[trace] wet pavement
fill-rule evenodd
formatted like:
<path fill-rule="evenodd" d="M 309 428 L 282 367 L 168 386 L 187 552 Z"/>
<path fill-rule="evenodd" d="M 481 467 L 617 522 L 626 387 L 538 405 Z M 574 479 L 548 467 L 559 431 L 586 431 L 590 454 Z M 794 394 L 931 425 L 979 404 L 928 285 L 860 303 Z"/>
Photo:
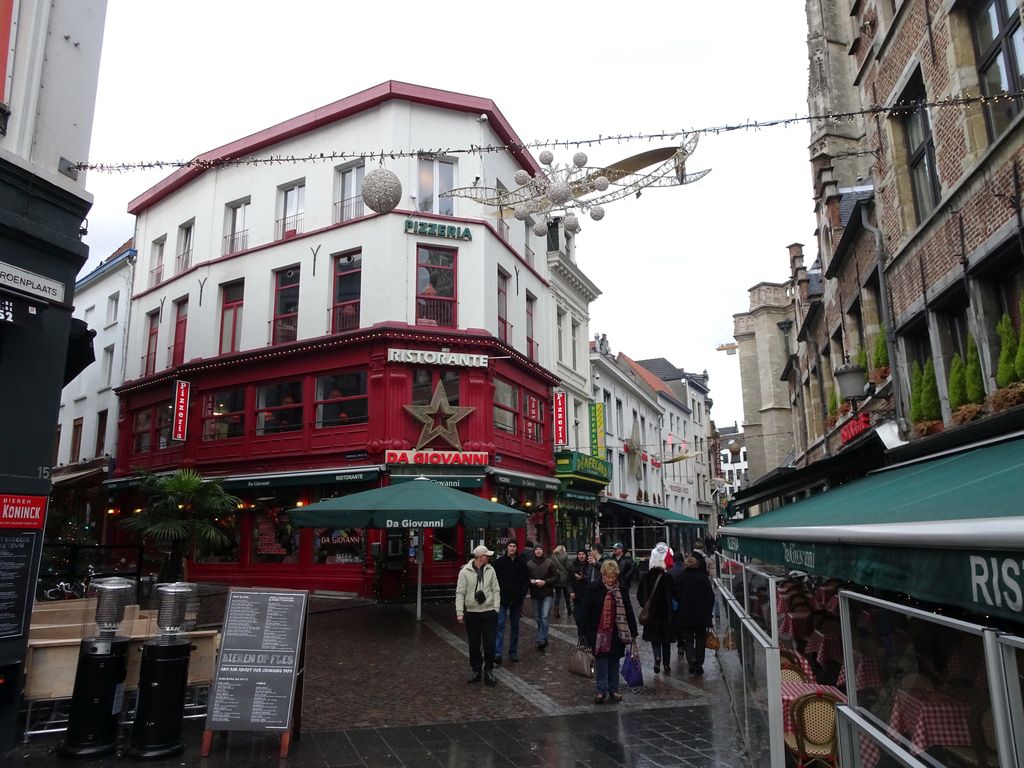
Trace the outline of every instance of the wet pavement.
<path fill-rule="evenodd" d="M 468 657 L 464 631 L 449 604 L 425 605 L 421 623 L 410 606 L 344 604 L 313 598 L 308 623 L 306 679 L 301 734 L 284 766 L 356 766 L 397 768 L 419 766 L 721 766 L 731 768 L 744 766 L 741 743 L 716 659 L 709 653 L 703 678 L 689 677 L 683 664 L 674 663 L 671 675 L 653 674 L 649 643 L 641 646 L 646 685 L 638 689 L 620 689 L 624 700 L 618 704 L 593 704 L 593 682 L 567 673 L 567 658 L 577 636 L 571 618 L 553 619 L 546 653 L 534 649 L 535 628 L 528 601 L 521 627 L 519 664 L 508 661 L 496 671 L 498 686 L 467 685 Z M 277 741 L 269 735 L 236 733 L 216 737 L 208 760 L 197 756 L 203 722 L 190 721 L 185 727 L 185 754 L 171 760 L 150 762 L 153 766 L 245 766 L 277 761 Z M 58 761 L 53 751 L 60 737 L 36 737 L 28 744 L 0 756 L 4 768 L 51 765 Z M 101 766 L 127 765 L 133 761 L 112 757 L 83 764 Z"/>

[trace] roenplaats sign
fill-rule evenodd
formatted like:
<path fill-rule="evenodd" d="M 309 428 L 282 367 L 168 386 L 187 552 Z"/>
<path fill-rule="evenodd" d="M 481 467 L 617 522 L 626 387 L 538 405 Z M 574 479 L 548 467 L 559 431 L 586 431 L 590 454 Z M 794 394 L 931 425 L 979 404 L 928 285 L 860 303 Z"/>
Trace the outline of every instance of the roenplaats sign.
<path fill-rule="evenodd" d="M 21 292 L 38 296 L 48 301 L 60 303 L 64 301 L 65 292 L 63 283 L 0 261 L 0 285 Z"/>

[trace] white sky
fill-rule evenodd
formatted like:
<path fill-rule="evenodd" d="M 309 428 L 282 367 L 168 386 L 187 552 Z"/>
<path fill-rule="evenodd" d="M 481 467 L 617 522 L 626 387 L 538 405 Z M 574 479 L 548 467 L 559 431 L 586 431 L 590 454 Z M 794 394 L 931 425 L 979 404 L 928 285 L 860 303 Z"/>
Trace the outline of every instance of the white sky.
<path fill-rule="evenodd" d="M 454 0 L 434 5 L 397 0 L 361 3 L 336 0 L 175 0 L 109 0 L 90 161 L 103 162 L 185 159 L 288 118 L 390 79 L 492 98 L 523 140 L 576 138 L 699 127 L 806 115 L 807 59 L 803 2 L 642 0 L 627 5 L 571 2 L 482 3 Z M 703 137 L 688 169 L 714 169 L 705 179 L 684 187 L 654 189 L 608 206 L 603 222 L 585 220 L 577 244 L 577 263 L 605 293 L 591 306 L 591 333 L 607 333 L 612 349 L 636 359 L 664 357 L 689 371 L 709 371 L 715 423 L 722 427 L 743 420 L 738 358 L 714 351 L 719 343 L 732 341 L 732 314 L 748 309 L 747 289 L 761 280 L 782 280 L 788 275 L 787 244 L 803 241 L 809 264 L 815 256 L 807 123 Z M 163 178 L 167 172 L 88 173 L 86 184 L 96 199 L 89 217 L 90 258 L 83 275 L 133 234 L 134 220 L 126 212 L 127 202 Z M 586 147 L 592 165 L 605 165 L 665 142 Z M 569 162 L 573 150 L 555 150 L 556 162 Z"/>

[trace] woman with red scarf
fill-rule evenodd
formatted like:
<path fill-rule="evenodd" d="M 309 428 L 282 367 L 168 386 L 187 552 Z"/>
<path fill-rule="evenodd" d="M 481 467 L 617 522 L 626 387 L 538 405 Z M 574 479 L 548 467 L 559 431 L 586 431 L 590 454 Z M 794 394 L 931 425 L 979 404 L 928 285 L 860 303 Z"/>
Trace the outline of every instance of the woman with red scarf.
<path fill-rule="evenodd" d="M 600 567 L 601 581 L 591 584 L 586 593 L 585 632 L 587 643 L 594 653 L 596 672 L 596 686 L 595 703 L 602 704 L 610 698 L 612 702 L 621 702 L 621 696 L 618 692 L 621 660 L 627 651 L 634 647 L 638 631 L 633 609 L 629 596 L 620 589 L 618 581 L 619 565 L 613 560 L 606 560 Z"/>

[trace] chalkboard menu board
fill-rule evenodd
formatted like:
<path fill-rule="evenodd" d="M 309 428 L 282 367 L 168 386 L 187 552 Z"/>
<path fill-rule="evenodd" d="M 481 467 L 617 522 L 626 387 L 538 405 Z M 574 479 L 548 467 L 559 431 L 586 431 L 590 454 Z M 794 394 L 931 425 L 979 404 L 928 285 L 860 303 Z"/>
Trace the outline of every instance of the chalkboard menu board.
<path fill-rule="evenodd" d="M 0 530 L 0 639 L 20 637 L 25 634 L 25 625 L 31 610 L 30 606 L 31 594 L 29 585 L 33 561 L 33 549 L 36 533 L 6 531 Z"/>
<path fill-rule="evenodd" d="M 237 589 L 228 593 L 217 671 L 208 707 L 206 727 L 208 731 L 248 730 L 287 731 L 290 727 L 297 679 L 300 669 L 307 595 L 305 591 L 283 590 Z"/>

